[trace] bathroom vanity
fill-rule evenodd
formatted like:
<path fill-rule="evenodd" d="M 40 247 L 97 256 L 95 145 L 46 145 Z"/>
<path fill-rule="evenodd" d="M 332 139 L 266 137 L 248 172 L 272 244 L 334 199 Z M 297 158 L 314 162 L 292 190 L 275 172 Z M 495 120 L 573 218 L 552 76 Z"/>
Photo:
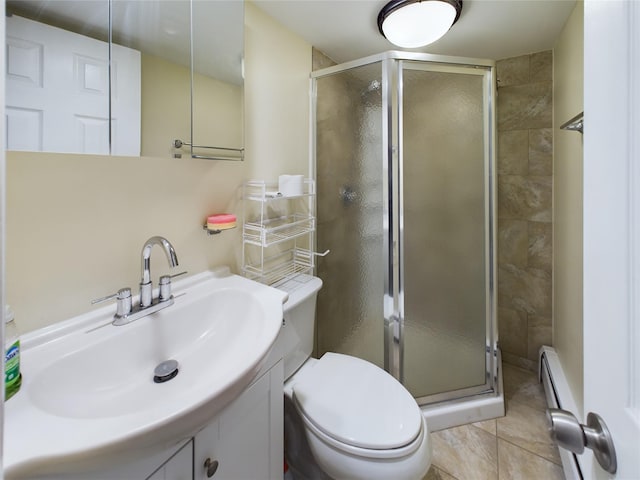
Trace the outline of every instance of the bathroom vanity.
<path fill-rule="evenodd" d="M 108 306 L 42 330 L 23 336 L 22 369 L 24 380 L 21 390 L 5 405 L 5 479 L 34 478 L 55 480 L 172 479 L 198 479 L 281 478 L 283 453 L 282 353 L 275 343 L 282 325 L 282 305 L 288 294 L 220 269 L 177 281 L 174 287 L 175 303 L 167 308 L 123 326 L 112 325 L 115 306 Z M 163 383 L 154 382 L 154 366 L 168 358 L 177 360 L 179 373 Z"/>
<path fill-rule="evenodd" d="M 282 478 L 283 439 L 283 404 L 282 385 L 283 379 L 281 353 L 273 352 L 256 380 L 234 401 L 193 437 L 181 440 L 172 446 L 122 466 L 72 474 L 46 475 L 35 477 L 50 480 L 112 480 L 116 479 L 167 480 L 202 480 L 210 478 L 217 480 L 259 479 L 273 480 Z"/>

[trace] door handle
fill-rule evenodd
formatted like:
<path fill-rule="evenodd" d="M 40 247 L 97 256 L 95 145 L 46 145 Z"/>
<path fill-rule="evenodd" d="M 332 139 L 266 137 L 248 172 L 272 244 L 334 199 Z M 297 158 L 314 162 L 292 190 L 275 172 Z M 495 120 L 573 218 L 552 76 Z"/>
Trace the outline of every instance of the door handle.
<path fill-rule="evenodd" d="M 598 415 L 591 412 L 587 414 L 587 425 L 580 424 L 576 417 L 570 411 L 552 408 L 548 408 L 547 413 L 547 418 L 549 422 L 551 435 L 558 446 L 577 454 L 582 454 L 585 447 L 590 448 L 601 467 L 609 473 L 614 474 L 617 469 L 617 462 L 615 450 L 611 435 L 603 419 Z"/>

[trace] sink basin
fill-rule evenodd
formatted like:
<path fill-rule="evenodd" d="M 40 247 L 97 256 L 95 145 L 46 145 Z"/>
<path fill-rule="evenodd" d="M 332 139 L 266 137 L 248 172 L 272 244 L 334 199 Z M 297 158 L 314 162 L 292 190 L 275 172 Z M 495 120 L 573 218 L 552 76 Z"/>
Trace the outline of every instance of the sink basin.
<path fill-rule="evenodd" d="M 266 359 L 280 329 L 285 293 L 223 271 L 208 272 L 177 282 L 174 286 L 175 304 L 125 326 L 112 326 L 111 322 L 115 307 L 104 308 L 23 337 L 21 362 L 24 379 L 21 390 L 5 405 L 5 444 L 4 463 L 7 476 L 26 476 L 57 466 L 57 474 L 84 468 L 96 468 L 193 435 L 248 386 Z M 178 375 L 163 383 L 154 383 L 154 369 L 160 363 L 168 359 L 176 360 L 179 366 Z"/>

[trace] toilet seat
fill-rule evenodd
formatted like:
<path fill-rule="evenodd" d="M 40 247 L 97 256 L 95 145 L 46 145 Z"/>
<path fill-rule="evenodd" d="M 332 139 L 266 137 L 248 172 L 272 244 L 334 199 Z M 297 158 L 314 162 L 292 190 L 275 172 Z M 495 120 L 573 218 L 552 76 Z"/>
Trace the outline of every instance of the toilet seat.
<path fill-rule="evenodd" d="M 410 454 L 420 446 L 426 427 L 419 407 L 408 391 L 388 373 L 371 363 L 355 357 L 333 353 L 327 353 L 293 384 L 292 398 L 306 425 L 325 441 L 342 450 L 361 456 L 381 458 L 391 458 Z"/>

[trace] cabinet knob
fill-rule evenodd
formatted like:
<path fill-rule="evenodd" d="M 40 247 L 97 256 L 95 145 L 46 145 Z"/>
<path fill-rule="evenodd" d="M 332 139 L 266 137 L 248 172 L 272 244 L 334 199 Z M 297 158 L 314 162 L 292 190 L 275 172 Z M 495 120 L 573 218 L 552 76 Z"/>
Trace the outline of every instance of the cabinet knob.
<path fill-rule="evenodd" d="M 204 465 L 206 472 L 207 478 L 211 478 L 216 472 L 219 466 L 219 462 L 216 460 L 212 460 L 208 457 L 204 463 Z"/>

